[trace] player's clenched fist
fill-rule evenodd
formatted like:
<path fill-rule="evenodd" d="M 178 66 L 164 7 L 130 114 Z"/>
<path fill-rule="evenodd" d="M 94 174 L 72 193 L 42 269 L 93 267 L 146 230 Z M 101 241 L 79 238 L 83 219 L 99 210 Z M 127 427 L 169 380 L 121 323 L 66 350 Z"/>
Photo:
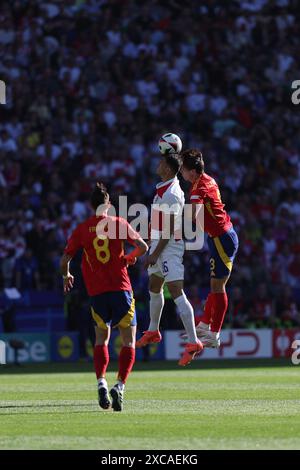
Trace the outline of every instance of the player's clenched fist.
<path fill-rule="evenodd" d="M 138 259 L 134 256 L 130 256 L 132 255 L 128 254 L 124 256 L 124 261 L 125 259 L 126 266 L 130 266 L 135 264 L 137 260 Z"/>
<path fill-rule="evenodd" d="M 69 292 L 73 287 L 74 281 L 74 276 L 71 275 L 71 274 L 67 274 L 69 275 L 63 276 L 64 292 L 65 293 Z"/>

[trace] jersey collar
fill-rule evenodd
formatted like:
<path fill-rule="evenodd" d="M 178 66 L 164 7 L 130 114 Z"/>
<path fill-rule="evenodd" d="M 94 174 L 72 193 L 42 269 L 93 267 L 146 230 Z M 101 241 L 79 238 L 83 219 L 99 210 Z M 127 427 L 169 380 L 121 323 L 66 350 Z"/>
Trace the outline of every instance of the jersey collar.
<path fill-rule="evenodd" d="M 167 181 L 159 183 L 156 186 L 157 195 L 161 198 L 166 191 L 177 179 L 177 177 L 175 177 Z"/>

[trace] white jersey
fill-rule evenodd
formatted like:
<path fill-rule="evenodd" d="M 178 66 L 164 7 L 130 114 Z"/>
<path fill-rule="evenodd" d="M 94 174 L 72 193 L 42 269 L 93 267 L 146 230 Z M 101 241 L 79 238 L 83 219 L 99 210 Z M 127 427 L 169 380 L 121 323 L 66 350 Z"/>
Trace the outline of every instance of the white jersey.
<path fill-rule="evenodd" d="M 156 185 L 156 194 L 154 198 L 151 213 L 151 242 L 150 253 L 152 253 L 157 245 L 163 230 L 166 230 L 166 226 L 169 227 L 167 220 L 170 214 L 174 214 L 174 235 L 171 236 L 168 243 L 159 257 L 156 264 L 148 268 L 148 275 L 154 274 L 164 278 L 168 282 L 179 280 L 183 280 L 184 276 L 183 256 L 184 252 L 184 244 L 182 232 L 182 215 L 185 201 L 184 194 L 181 188 L 177 177 Z"/>
<path fill-rule="evenodd" d="M 174 214 L 175 218 L 175 223 L 174 230 L 175 238 L 182 238 L 181 232 L 182 222 L 182 215 L 185 201 L 184 194 L 180 186 L 178 178 L 176 177 L 173 179 L 157 184 L 156 189 L 156 195 L 154 196 L 151 213 L 151 241 L 159 240 L 163 228 L 166 228 L 166 224 L 169 214 Z"/>

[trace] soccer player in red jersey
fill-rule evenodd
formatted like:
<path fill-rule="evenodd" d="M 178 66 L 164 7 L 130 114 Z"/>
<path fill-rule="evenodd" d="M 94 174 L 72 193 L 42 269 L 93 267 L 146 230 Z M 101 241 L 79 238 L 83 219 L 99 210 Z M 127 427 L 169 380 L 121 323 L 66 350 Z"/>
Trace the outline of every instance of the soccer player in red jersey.
<path fill-rule="evenodd" d="M 181 154 L 183 165 L 182 163 L 181 173 L 184 179 L 192 184 L 190 195 L 190 202 L 192 205 L 192 212 L 193 220 L 195 220 L 199 208 L 198 204 L 203 204 L 204 210 L 204 230 L 208 235 L 208 244 L 210 252 L 210 269 L 211 279 L 210 283 L 211 291 L 206 300 L 204 312 L 204 316 L 196 328 L 197 334 L 204 346 L 209 347 L 220 347 L 220 333 L 224 319 L 228 304 L 226 289 L 226 284 L 230 276 L 234 259 L 238 248 L 238 237 L 234 229 L 229 216 L 225 210 L 221 198 L 219 188 L 215 180 L 204 172 L 204 163 L 202 155 L 200 151 L 195 149 L 188 149 Z"/>
<path fill-rule="evenodd" d="M 65 294 L 73 287 L 74 278 L 70 272 L 69 265 L 71 260 L 79 249 L 83 248 L 82 265 L 82 271 L 84 280 L 90 300 L 92 316 L 95 324 L 96 341 L 94 351 L 94 363 L 98 384 L 98 390 L 99 406 L 107 410 L 111 404 L 108 393 L 108 387 L 105 377 L 109 359 L 108 343 L 110 338 L 111 328 L 118 326 L 123 344 L 119 357 L 118 383 L 110 390 L 113 411 L 121 411 L 123 407 L 123 393 L 126 380 L 132 369 L 135 359 L 136 320 L 135 305 L 131 284 L 127 270 L 127 266 L 135 263 L 136 258 L 147 252 L 147 245 L 128 223 L 125 219 L 108 216 L 107 211 L 110 205 L 109 196 L 105 187 L 98 182 L 91 196 L 91 206 L 97 213 L 77 226 L 69 238 L 60 262 Z M 136 247 L 128 255 L 124 254 L 124 233 L 128 242 Z"/>

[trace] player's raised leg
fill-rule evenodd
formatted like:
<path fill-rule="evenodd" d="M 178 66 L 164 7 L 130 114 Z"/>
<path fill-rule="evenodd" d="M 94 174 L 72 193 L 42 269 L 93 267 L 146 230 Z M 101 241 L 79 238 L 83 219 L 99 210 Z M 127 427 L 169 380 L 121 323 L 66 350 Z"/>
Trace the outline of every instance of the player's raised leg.
<path fill-rule="evenodd" d="M 238 238 L 233 228 L 226 233 L 218 237 L 208 237 L 208 243 L 211 255 L 210 262 L 211 274 L 211 278 L 210 282 L 211 290 L 206 303 L 204 317 L 197 327 L 197 335 L 201 340 L 205 347 L 220 347 L 220 333 L 224 320 L 228 305 L 228 301 L 226 289 L 226 285 L 230 277 L 234 260 L 238 249 Z"/>
<path fill-rule="evenodd" d="M 197 326 L 196 328 L 197 336 L 202 342 L 205 347 L 219 348 L 220 344 L 220 333 L 228 306 L 228 300 L 225 286 L 229 278 L 229 277 L 222 279 L 211 279 L 211 292 L 208 297 L 209 302 L 206 302 L 204 316 Z"/>
<path fill-rule="evenodd" d="M 160 342 L 162 338 L 159 329 L 160 321 L 164 303 L 163 287 L 164 281 L 163 277 L 156 274 L 151 274 L 149 278 L 150 310 L 150 322 L 148 330 L 144 332 L 143 336 L 136 342 L 136 347 L 142 347 L 152 343 Z"/>
<path fill-rule="evenodd" d="M 198 324 L 195 331 L 199 332 L 203 331 L 205 332 L 209 330 L 210 330 L 210 326 L 212 317 L 212 314 L 213 296 L 211 291 L 207 296 L 204 307 L 204 312 L 203 316 L 201 320 Z"/>
<path fill-rule="evenodd" d="M 98 385 L 98 396 L 99 406 L 104 409 L 108 409 L 111 405 L 108 394 L 108 387 L 107 382 L 105 377 L 107 368 L 109 363 L 109 354 L 108 347 L 110 335 L 111 327 L 103 328 L 95 327 L 95 331 L 96 339 L 94 350 L 94 366 L 96 374 Z"/>
<path fill-rule="evenodd" d="M 197 337 L 201 340 L 207 337 L 207 332 L 210 332 L 210 327 L 212 319 L 213 294 L 210 292 L 207 297 L 204 307 L 204 313 L 201 320 L 197 325 L 196 327 L 196 331 Z M 182 339 L 187 339 L 187 333 L 182 334 Z"/>
<path fill-rule="evenodd" d="M 185 346 L 185 351 L 182 357 L 178 364 L 184 366 L 190 363 L 197 353 L 201 352 L 203 348 L 201 341 L 197 338 L 195 326 L 194 313 L 193 308 L 186 296 L 183 290 L 183 280 L 177 280 L 175 281 L 167 282 L 168 288 L 171 295 L 179 311 L 180 316 L 185 329 L 187 334 L 188 342 Z"/>
<path fill-rule="evenodd" d="M 211 328 L 211 332 L 216 334 L 220 332 L 223 324 L 228 305 L 228 301 L 226 289 L 226 284 L 230 276 L 222 279 L 211 279 L 211 286 L 213 301 L 212 313 Z"/>
<path fill-rule="evenodd" d="M 124 396 L 125 384 L 130 373 L 133 367 L 135 360 L 135 346 L 136 330 L 136 326 L 130 326 L 123 329 L 120 325 L 119 329 L 121 337 L 122 343 L 122 347 L 119 356 L 119 368 L 118 373 L 117 382 L 114 387 L 110 390 L 110 394 L 112 399 L 112 407 L 114 411 L 122 411 L 123 407 L 123 400 Z"/>

